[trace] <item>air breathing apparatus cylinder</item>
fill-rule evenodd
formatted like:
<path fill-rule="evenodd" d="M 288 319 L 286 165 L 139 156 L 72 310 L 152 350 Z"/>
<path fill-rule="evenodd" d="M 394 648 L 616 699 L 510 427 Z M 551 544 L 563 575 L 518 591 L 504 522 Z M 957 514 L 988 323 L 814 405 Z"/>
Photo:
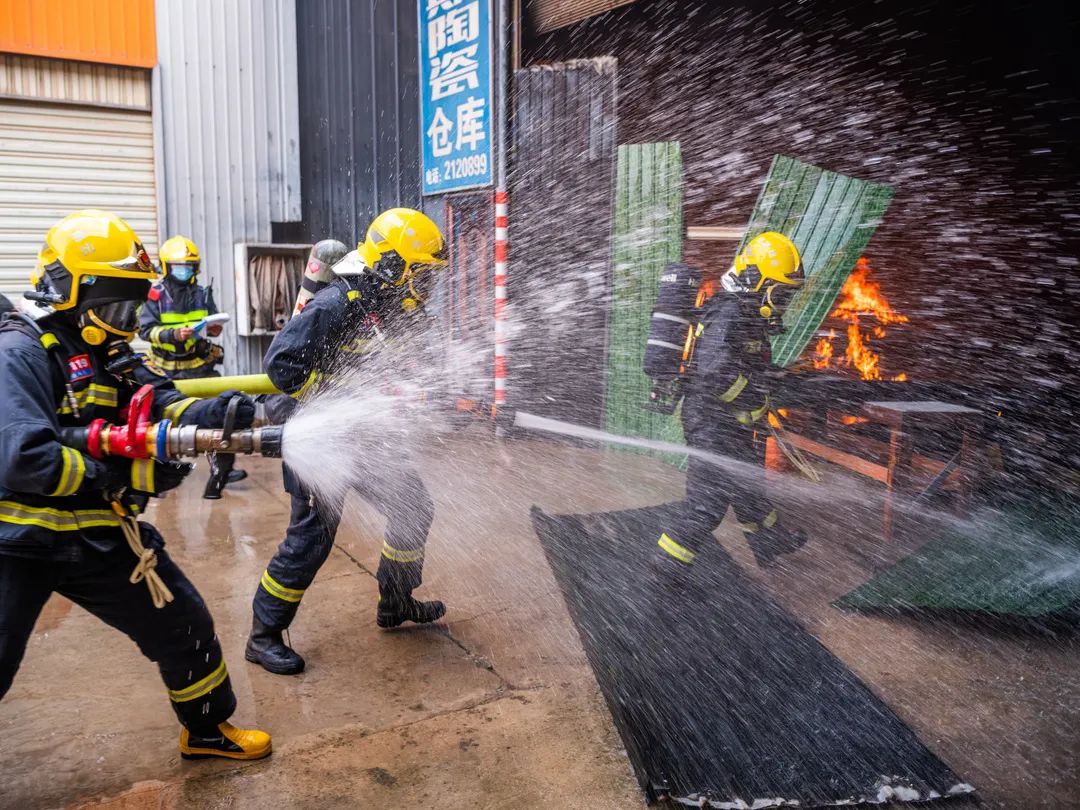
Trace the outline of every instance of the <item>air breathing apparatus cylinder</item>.
<path fill-rule="evenodd" d="M 695 324 L 694 315 L 701 276 L 699 271 L 685 264 L 671 263 L 665 268 L 660 278 L 658 294 L 652 315 L 643 363 L 643 372 L 654 380 L 654 387 L 650 394 L 650 407 L 665 413 L 673 413 L 681 396 L 681 379 L 691 352 Z"/>
<path fill-rule="evenodd" d="M 305 267 L 303 279 L 295 303 L 292 315 L 296 316 L 303 308 L 306 303 L 321 289 L 336 279 L 336 275 L 330 269 L 348 253 L 348 249 L 342 242 L 331 239 L 324 239 L 314 244 L 311 250 Z"/>

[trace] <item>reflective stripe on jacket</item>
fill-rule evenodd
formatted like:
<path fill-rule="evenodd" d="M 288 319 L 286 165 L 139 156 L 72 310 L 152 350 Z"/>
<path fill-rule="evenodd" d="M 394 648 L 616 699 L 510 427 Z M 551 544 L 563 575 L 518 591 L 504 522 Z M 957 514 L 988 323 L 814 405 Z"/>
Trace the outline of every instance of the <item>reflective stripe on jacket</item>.
<path fill-rule="evenodd" d="M 176 332 L 179 328 L 195 326 L 209 315 L 218 313 L 210 289 L 193 284 L 181 286 L 163 281 L 155 284 L 141 310 L 139 332 L 140 336 L 151 344 L 151 354 L 156 363 L 167 372 L 186 371 L 212 365 L 221 358 L 220 347 L 200 335 L 180 342 Z"/>
<path fill-rule="evenodd" d="M 197 424 L 203 403 L 183 396 L 168 378 L 141 365 L 122 378 L 105 372 L 103 360 L 80 340 L 56 315 L 38 322 L 45 334 L 36 336 L 28 325 L 0 324 L 0 553 L 78 560 L 80 539 L 100 547 L 123 541 L 117 529 L 120 521 L 101 495 L 103 464 L 59 443 L 60 427 L 85 426 L 98 417 L 112 423 L 124 422 L 123 412 L 135 390 L 147 382 L 156 388 L 151 417 L 156 421 L 174 414 L 181 423 Z M 106 462 L 124 481 L 131 481 L 131 473 L 117 468 L 132 465 L 121 458 Z"/>

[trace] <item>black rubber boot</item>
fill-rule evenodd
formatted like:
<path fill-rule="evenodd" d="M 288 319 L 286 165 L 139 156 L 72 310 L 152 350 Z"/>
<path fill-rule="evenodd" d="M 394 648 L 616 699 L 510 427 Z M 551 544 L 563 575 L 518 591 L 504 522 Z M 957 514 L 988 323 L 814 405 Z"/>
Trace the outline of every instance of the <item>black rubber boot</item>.
<path fill-rule="evenodd" d="M 758 566 L 762 568 L 771 566 L 779 556 L 797 551 L 807 542 L 807 534 L 801 530 L 789 530 L 779 526 L 746 534 L 746 538 Z"/>
<path fill-rule="evenodd" d="M 305 669 L 305 661 L 301 656 L 284 643 L 281 630 L 271 630 L 254 617 L 251 634 L 246 645 L 245 660 L 258 664 L 271 673 L 286 675 L 298 674 Z"/>
<path fill-rule="evenodd" d="M 210 460 L 210 474 L 203 493 L 203 498 L 214 500 L 221 498 L 221 494 L 227 484 L 242 480 L 247 477 L 246 471 L 234 469 L 235 455 L 222 453 L 212 456 Z"/>
<path fill-rule="evenodd" d="M 434 622 L 444 616 L 446 611 L 445 606 L 441 601 L 418 601 L 407 592 L 400 594 L 381 594 L 378 606 L 376 620 L 379 627 L 384 629 L 396 627 L 405 622 L 411 622 L 419 624 Z"/>
<path fill-rule="evenodd" d="M 660 552 L 651 556 L 650 563 L 650 577 L 656 591 L 660 593 L 677 594 L 686 589 L 693 565 L 675 559 L 666 553 Z"/>

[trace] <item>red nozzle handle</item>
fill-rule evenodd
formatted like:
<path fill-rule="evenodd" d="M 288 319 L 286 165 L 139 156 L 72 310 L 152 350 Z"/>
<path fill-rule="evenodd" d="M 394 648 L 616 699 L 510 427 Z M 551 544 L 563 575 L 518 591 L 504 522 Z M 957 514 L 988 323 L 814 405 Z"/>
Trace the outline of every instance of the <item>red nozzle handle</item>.
<path fill-rule="evenodd" d="M 129 402 L 127 424 L 120 430 L 119 442 L 110 441 L 110 454 L 129 458 L 145 458 L 150 456 L 146 441 L 146 433 L 152 423 L 151 416 L 154 389 L 152 385 L 146 384 L 139 388 Z"/>

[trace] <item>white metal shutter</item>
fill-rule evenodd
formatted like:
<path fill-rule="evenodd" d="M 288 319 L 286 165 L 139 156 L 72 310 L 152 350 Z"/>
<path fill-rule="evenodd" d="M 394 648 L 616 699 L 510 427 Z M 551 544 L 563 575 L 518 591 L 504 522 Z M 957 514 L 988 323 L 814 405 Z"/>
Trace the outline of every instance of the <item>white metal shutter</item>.
<path fill-rule="evenodd" d="M 82 208 L 102 208 L 119 214 L 134 228 L 151 255 L 156 255 L 157 220 L 152 126 L 149 112 L 0 99 L 0 290 L 14 301 L 30 287 L 28 279 L 47 230 L 60 218 Z"/>

